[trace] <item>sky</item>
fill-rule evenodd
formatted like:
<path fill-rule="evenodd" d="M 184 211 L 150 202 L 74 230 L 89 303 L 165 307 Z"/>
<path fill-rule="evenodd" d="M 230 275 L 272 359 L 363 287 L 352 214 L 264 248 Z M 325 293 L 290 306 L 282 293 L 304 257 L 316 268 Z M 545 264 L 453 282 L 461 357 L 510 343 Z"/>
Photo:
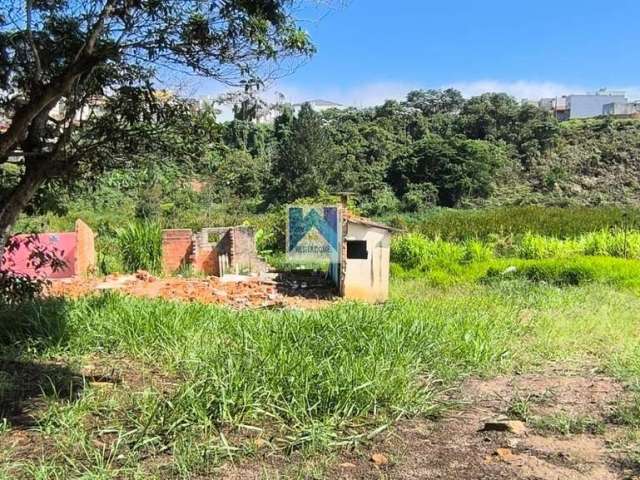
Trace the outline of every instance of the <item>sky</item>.
<path fill-rule="evenodd" d="M 268 86 L 266 96 L 281 91 L 289 101 L 295 102 L 320 98 L 354 106 L 368 106 L 382 103 L 386 99 L 401 99 L 412 89 L 455 87 L 469 97 L 488 91 L 506 92 L 518 98 L 537 98 L 596 90 L 604 87 L 627 90 L 631 100 L 640 99 L 640 30 L 636 23 L 640 15 L 640 0 L 445 0 L 316 0 L 314 7 L 304 7 L 295 13 L 300 25 L 309 32 L 318 52 L 289 75 Z M 194 88 L 199 95 L 215 95 L 229 88 L 202 80 Z"/>

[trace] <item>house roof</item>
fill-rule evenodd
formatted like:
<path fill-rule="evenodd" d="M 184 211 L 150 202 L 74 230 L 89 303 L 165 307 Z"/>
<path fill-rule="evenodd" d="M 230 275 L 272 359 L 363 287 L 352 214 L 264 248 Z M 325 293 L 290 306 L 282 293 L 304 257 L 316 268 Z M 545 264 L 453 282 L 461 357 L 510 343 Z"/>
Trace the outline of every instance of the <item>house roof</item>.
<path fill-rule="evenodd" d="M 367 226 L 375 228 L 383 229 L 389 231 L 400 231 L 402 230 L 380 223 L 376 222 L 366 218 L 354 216 L 349 215 L 346 220 L 348 222 Z"/>

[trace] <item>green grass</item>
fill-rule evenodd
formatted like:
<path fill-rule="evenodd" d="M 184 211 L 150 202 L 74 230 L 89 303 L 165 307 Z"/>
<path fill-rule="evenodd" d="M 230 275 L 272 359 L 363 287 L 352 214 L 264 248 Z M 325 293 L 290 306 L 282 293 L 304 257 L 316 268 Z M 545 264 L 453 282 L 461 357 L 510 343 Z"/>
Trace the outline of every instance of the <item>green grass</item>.
<path fill-rule="evenodd" d="M 161 228 L 157 223 L 147 222 L 140 222 L 136 223 L 130 223 L 116 231 L 116 241 L 125 271 L 134 272 L 138 270 L 145 270 L 158 274 L 161 270 L 162 244 L 162 232 Z"/>
<path fill-rule="evenodd" d="M 587 233 L 614 228 L 625 229 L 640 229 L 640 210 L 636 208 L 611 206 L 595 207 L 567 207 L 514 206 L 508 207 L 473 209 L 439 209 L 427 210 L 418 214 L 397 214 L 380 219 L 395 226 L 419 232 L 431 238 L 441 238 L 448 241 L 462 241 L 470 239 L 488 240 L 523 235 L 528 232 L 534 232 L 540 235 L 562 238 L 571 238 Z"/>
<path fill-rule="evenodd" d="M 589 416 L 576 416 L 563 413 L 557 413 L 549 416 L 537 417 L 531 420 L 532 426 L 536 429 L 542 432 L 564 435 L 571 435 L 588 433 L 593 434 L 602 434 L 605 430 L 604 422 Z"/>
<path fill-rule="evenodd" d="M 631 427 L 635 429 L 640 429 L 640 393 L 636 391 L 629 399 L 623 401 L 616 405 L 610 417 L 611 421 L 616 424 Z"/>
<path fill-rule="evenodd" d="M 37 433 L 54 444 L 57 455 L 17 465 L 5 451 L 6 465 L 13 465 L 9 478 L 74 478 L 84 475 L 88 478 L 153 478 L 154 474 L 144 471 L 148 461 L 170 454 L 171 467 L 162 478 L 213 475 L 217 466 L 228 459 L 255 455 L 259 448 L 285 453 L 295 451 L 309 455 L 365 441 L 402 416 L 434 416 L 444 407 L 442 393 L 468 374 L 485 375 L 535 369 L 549 362 L 595 362 L 602 370 L 631 381 L 640 377 L 638 297 L 633 293 L 598 283 L 565 286 L 514 279 L 444 289 L 431 287 L 422 279 L 394 279 L 392 286 L 392 301 L 381 307 L 344 302 L 322 311 L 233 311 L 213 306 L 131 298 L 110 294 L 71 301 L 47 301 L 0 309 L 0 341 L 6 355 L 16 355 L 25 363 L 64 359 L 71 370 L 96 358 L 129 358 L 134 373 L 151 369 L 164 382 L 100 387 L 68 388 L 71 373 L 51 371 L 42 376 L 43 407 L 35 411 Z M 560 432 L 588 431 L 592 424 L 555 418 L 543 427 Z M 20 374 L 2 378 L 4 392 L 19 392 Z M 521 399 L 520 415 L 527 416 L 526 403 L 537 399 Z M 257 447 L 256 438 L 262 439 L 266 446 Z"/>

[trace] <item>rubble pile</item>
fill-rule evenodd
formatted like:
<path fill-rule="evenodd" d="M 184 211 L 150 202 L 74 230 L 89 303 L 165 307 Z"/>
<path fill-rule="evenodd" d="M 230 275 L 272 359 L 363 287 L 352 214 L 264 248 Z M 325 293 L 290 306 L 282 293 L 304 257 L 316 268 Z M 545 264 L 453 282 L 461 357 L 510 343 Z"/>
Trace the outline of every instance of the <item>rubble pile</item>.
<path fill-rule="evenodd" d="M 53 280 L 47 292 L 48 296 L 60 296 L 76 298 L 100 291 L 116 291 L 138 297 L 200 302 L 201 303 L 226 305 L 236 308 L 260 308 L 294 306 L 305 308 L 315 308 L 330 304 L 333 295 L 327 288 L 315 283 L 311 289 L 306 282 L 279 281 L 267 278 L 247 276 L 210 277 L 204 278 L 156 277 L 145 271 L 139 271 L 135 274 L 123 275 L 110 275 L 101 279 L 84 279 L 78 278 Z"/>

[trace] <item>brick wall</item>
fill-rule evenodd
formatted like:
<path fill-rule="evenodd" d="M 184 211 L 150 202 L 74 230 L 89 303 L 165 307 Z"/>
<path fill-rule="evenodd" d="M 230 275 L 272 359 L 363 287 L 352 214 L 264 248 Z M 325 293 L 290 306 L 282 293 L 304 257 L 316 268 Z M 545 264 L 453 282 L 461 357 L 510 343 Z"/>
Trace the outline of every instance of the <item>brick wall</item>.
<path fill-rule="evenodd" d="M 224 227 L 222 228 L 206 228 L 194 235 L 190 229 L 163 230 L 163 236 L 162 253 L 163 271 L 168 274 L 173 273 L 183 265 L 191 264 L 194 271 L 216 276 L 220 276 L 227 273 L 238 273 L 266 271 L 266 264 L 258 259 L 257 255 L 253 230 L 248 227 Z"/>
<path fill-rule="evenodd" d="M 75 275 L 86 276 L 94 274 L 96 271 L 96 254 L 94 241 L 95 237 L 94 233 L 88 225 L 78 218 L 75 224 L 76 241 L 75 262 Z"/>
<path fill-rule="evenodd" d="M 193 259 L 193 267 L 194 271 L 205 273 L 207 275 L 220 276 L 218 264 L 218 254 L 216 248 L 211 245 L 207 245 L 194 248 Z"/>
<path fill-rule="evenodd" d="M 172 274 L 182 266 L 191 262 L 192 250 L 192 231 L 189 229 L 171 229 L 162 231 L 162 263 L 163 271 L 168 274 Z"/>

